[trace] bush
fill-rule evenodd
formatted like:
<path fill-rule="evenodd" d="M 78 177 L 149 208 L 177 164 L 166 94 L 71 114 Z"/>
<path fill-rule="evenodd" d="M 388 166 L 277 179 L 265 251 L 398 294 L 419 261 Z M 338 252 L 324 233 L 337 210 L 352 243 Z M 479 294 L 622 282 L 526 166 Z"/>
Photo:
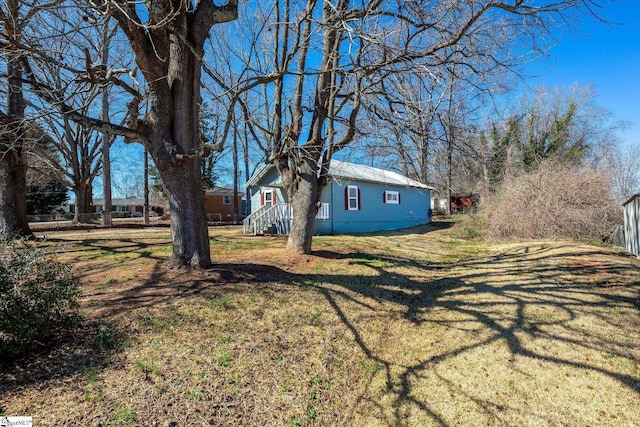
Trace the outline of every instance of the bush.
<path fill-rule="evenodd" d="M 79 319 L 79 306 L 77 300 L 79 290 L 68 266 L 50 259 L 40 250 L 25 242 L 12 242 L 0 237 L 0 360 L 7 360 L 51 342 L 59 333 L 75 324 Z"/>
<path fill-rule="evenodd" d="M 487 233 L 492 238 L 545 239 L 570 238 L 594 238 L 605 240 L 609 238 L 616 225 L 621 222 L 620 209 L 610 195 L 611 181 L 608 172 L 589 166 L 546 165 L 534 172 L 507 180 L 492 195 L 485 197 L 481 203 L 481 212 L 486 219 Z"/>

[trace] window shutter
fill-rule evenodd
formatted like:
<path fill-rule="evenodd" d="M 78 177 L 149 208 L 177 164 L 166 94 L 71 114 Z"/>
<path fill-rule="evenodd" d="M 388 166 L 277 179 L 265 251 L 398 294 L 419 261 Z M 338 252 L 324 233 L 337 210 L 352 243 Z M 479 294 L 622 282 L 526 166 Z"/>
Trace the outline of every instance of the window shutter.
<path fill-rule="evenodd" d="M 402 194 L 398 193 L 398 204 L 401 204 L 401 195 Z"/>
<path fill-rule="evenodd" d="M 386 203 L 386 191 L 383 191 L 383 203 Z"/>
<path fill-rule="evenodd" d="M 264 197 L 264 192 L 261 192 L 260 195 L 260 205 L 263 206 L 264 206 L 265 202 Z"/>
<path fill-rule="evenodd" d="M 361 210 L 361 194 L 359 186 L 357 189 L 357 201 L 358 205 L 357 210 Z"/>
<path fill-rule="evenodd" d="M 345 210 L 349 210 L 349 201 L 348 186 L 345 186 L 344 194 L 345 204 Z"/>
<path fill-rule="evenodd" d="M 277 204 L 276 195 L 276 191 L 274 190 L 272 190 L 272 205 L 276 205 Z"/>

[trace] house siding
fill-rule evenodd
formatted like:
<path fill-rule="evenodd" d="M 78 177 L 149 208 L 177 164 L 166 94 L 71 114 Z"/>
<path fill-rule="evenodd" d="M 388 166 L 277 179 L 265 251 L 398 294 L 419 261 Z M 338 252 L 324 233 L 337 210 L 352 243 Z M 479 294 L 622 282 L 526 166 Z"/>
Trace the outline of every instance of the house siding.
<path fill-rule="evenodd" d="M 431 193 L 430 189 L 360 180 L 356 178 L 340 178 L 330 180 L 328 185 L 321 192 L 320 203 L 329 204 L 329 219 L 316 219 L 315 224 L 314 234 L 319 235 L 349 233 L 357 233 L 390 230 L 413 227 L 431 222 Z M 290 203 L 282 186 L 282 181 L 274 167 L 247 187 L 247 195 L 251 203 L 251 213 L 258 211 L 262 205 L 262 191 L 276 191 L 276 203 Z M 358 186 L 360 210 L 345 210 L 345 189 L 350 185 Z M 398 192 L 400 199 L 400 204 L 385 203 L 383 198 L 385 190 Z M 291 224 L 280 224 L 278 232 L 288 232 Z"/>
<path fill-rule="evenodd" d="M 280 187 L 273 187 L 272 185 L 282 185 L 282 179 L 278 174 L 276 169 L 274 168 L 267 173 L 258 183 L 259 184 L 248 189 L 251 202 L 251 211 L 254 212 L 258 210 L 262 206 L 261 193 L 264 191 L 275 191 L 276 195 L 276 203 L 287 203 L 287 198 L 284 190 Z"/>
<path fill-rule="evenodd" d="M 205 209 L 207 220 L 212 221 L 233 221 L 234 211 L 233 200 L 233 196 L 231 196 L 231 204 L 224 204 L 224 195 L 204 195 Z M 241 215 L 242 213 L 242 196 L 237 196 L 237 203 Z"/>
<path fill-rule="evenodd" d="M 402 187 L 355 181 L 345 182 L 331 182 L 324 191 L 323 195 L 328 189 L 331 206 L 331 219 L 327 221 L 317 221 L 316 228 L 316 234 L 366 232 L 400 229 L 431 223 L 430 198 L 430 191 L 425 189 Z M 356 185 L 360 191 L 360 210 L 345 210 L 345 201 L 344 190 L 349 185 Z M 397 191 L 400 196 L 400 204 L 383 203 L 383 198 L 384 191 Z"/>
<path fill-rule="evenodd" d="M 624 205 L 624 215 L 625 249 L 640 258 L 640 195 L 636 195 Z"/>

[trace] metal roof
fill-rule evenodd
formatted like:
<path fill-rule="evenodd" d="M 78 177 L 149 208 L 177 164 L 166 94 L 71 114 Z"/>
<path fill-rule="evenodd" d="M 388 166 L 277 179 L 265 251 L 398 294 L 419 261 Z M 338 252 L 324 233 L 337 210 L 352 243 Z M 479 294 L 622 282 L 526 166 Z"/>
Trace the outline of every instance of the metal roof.
<path fill-rule="evenodd" d="M 377 168 L 370 166 L 341 161 L 334 159 L 330 161 L 329 174 L 334 180 L 354 180 L 371 182 L 375 183 L 399 186 L 419 188 L 434 190 L 434 188 L 393 171 Z M 261 167 L 245 184 L 245 189 L 257 184 L 273 167 L 270 163 Z"/>
<path fill-rule="evenodd" d="M 335 178 L 351 179 L 370 182 L 400 186 L 420 188 L 433 190 L 434 188 L 402 175 L 396 172 L 364 165 L 356 164 L 332 159 L 329 168 L 329 175 Z"/>

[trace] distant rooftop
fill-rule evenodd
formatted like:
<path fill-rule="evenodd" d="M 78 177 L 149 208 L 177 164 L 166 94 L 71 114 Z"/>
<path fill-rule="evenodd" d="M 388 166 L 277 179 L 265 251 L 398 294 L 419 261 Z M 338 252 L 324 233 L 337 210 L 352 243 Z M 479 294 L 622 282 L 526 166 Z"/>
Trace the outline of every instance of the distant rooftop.
<path fill-rule="evenodd" d="M 234 190 L 229 188 L 219 187 L 212 187 L 214 188 L 205 189 L 205 194 L 208 195 L 226 195 L 233 196 L 234 192 Z M 238 196 L 244 196 L 244 192 L 238 192 Z"/>
<path fill-rule="evenodd" d="M 140 198 L 112 198 L 112 206 L 144 206 L 144 199 Z M 151 206 L 164 207 L 169 206 L 167 202 L 161 199 L 151 197 L 149 200 L 149 205 Z M 92 199 L 92 206 L 100 206 L 104 205 L 104 199 Z"/>

